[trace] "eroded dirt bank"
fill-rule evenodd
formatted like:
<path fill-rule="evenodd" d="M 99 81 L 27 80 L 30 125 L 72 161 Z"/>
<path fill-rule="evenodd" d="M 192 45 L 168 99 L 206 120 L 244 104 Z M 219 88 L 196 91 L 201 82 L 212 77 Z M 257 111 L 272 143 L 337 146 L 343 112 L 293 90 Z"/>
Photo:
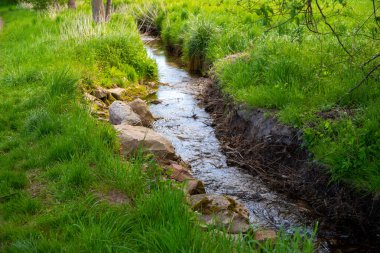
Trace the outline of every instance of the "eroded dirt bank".
<path fill-rule="evenodd" d="M 319 228 L 319 234 L 330 242 L 331 249 L 338 248 L 340 252 L 375 252 L 380 246 L 380 196 L 363 192 L 359 192 L 344 184 L 332 183 L 326 169 L 312 161 L 312 156 L 302 146 L 302 135 L 300 131 L 280 124 L 268 111 L 250 108 L 233 103 L 231 99 L 222 94 L 216 83 L 210 79 L 205 82 L 202 98 L 206 111 L 210 113 L 213 119 L 217 136 L 230 163 L 246 169 L 253 175 L 259 175 L 272 189 L 285 194 L 294 199 L 302 206 L 310 210 L 310 215 L 320 221 Z M 334 235 L 325 231 L 335 231 Z"/>

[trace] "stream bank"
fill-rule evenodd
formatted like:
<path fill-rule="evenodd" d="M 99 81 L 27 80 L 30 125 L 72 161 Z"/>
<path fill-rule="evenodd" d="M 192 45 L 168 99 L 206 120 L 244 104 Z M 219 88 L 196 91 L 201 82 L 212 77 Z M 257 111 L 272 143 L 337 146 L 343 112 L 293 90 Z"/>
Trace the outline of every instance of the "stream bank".
<path fill-rule="evenodd" d="M 258 227 L 277 230 L 281 228 L 292 234 L 295 228 L 299 227 L 304 228 L 304 232 L 311 234 L 313 230 L 313 220 L 308 219 L 310 211 L 305 206 L 301 206 L 280 193 L 270 190 L 258 175 L 253 175 L 237 166 L 230 166 L 215 133 L 213 119 L 199 104 L 203 86 L 211 80 L 194 75 L 179 67 L 177 58 L 169 55 L 159 40 L 155 38 L 142 36 L 149 56 L 157 62 L 160 84 L 157 94 L 157 102 L 150 104 L 150 110 L 158 118 L 153 125 L 153 129 L 170 140 L 174 147 L 178 156 L 186 163 L 190 165 L 194 176 L 205 184 L 206 192 L 211 194 L 228 195 L 244 204 L 248 209 L 251 224 Z"/>
<path fill-rule="evenodd" d="M 224 97 L 212 80 L 191 75 L 177 65 L 177 59 L 165 54 L 165 51 L 160 42 L 153 38 L 144 38 L 148 55 L 157 62 L 160 84 L 156 97 L 149 108 L 158 119 L 153 125 L 154 130 L 167 138 L 173 145 L 177 154 L 183 161 L 191 166 L 194 176 L 205 184 L 206 191 L 210 194 L 229 195 L 246 206 L 250 215 L 250 222 L 256 226 L 273 229 L 283 228 L 291 234 L 295 227 L 306 227 L 306 233 L 311 233 L 314 222 L 321 221 L 318 237 L 322 240 L 321 250 L 343 251 L 368 252 L 372 249 L 370 245 L 362 244 L 365 240 L 355 233 L 361 230 L 356 227 L 348 227 L 349 223 L 338 223 L 356 218 L 350 210 L 344 210 L 348 215 L 340 219 L 341 203 L 353 193 L 341 192 L 342 186 L 332 184 L 328 185 L 328 174 L 320 174 L 321 168 L 317 166 L 312 166 L 307 162 L 309 154 L 301 148 L 300 134 L 296 129 L 292 129 L 280 124 L 265 111 L 236 105 Z M 202 98 L 205 108 L 200 107 L 198 97 Z M 317 191 L 309 185 L 319 186 Z M 317 200 L 329 202 L 313 202 Z M 347 243 L 349 239 L 352 243 Z"/>
<path fill-rule="evenodd" d="M 284 125 L 278 122 L 271 111 L 256 108 L 252 108 L 236 103 L 227 95 L 223 94 L 218 85 L 217 77 L 213 77 L 204 87 L 204 91 L 202 95 L 202 101 L 206 110 L 212 116 L 216 134 L 228 159 L 230 164 L 239 166 L 247 170 L 252 175 L 259 175 L 270 188 L 278 192 L 282 192 L 301 206 L 307 207 L 314 220 L 319 220 L 319 236 L 327 240 L 332 251 L 343 252 L 376 252 L 380 245 L 379 235 L 380 221 L 380 200 L 378 196 L 364 192 L 360 192 L 345 184 L 332 182 L 326 168 L 322 165 L 312 161 L 312 155 L 303 147 L 301 131 Z"/>
<path fill-rule="evenodd" d="M 251 222 L 260 226 L 275 228 L 284 227 L 288 231 L 296 226 L 301 227 L 319 221 L 319 237 L 332 252 L 376 252 L 378 245 L 379 200 L 368 194 L 358 192 L 346 185 L 330 182 L 330 177 L 323 166 L 311 161 L 313 156 L 302 146 L 302 132 L 281 124 L 266 110 L 248 108 L 242 105 L 238 105 L 220 91 L 215 80 L 193 76 L 178 68 L 178 58 L 169 54 L 159 42 L 153 40 L 148 43 L 148 54 L 158 63 L 160 81 L 168 84 L 159 88 L 158 97 L 163 103 L 151 106 L 152 111 L 162 117 L 155 125 L 155 129 L 169 138 L 182 158 L 195 168 L 194 173 L 199 179 L 205 182 L 208 191 L 235 196 L 247 206 L 251 213 Z M 194 130 L 202 135 L 195 145 L 187 142 L 193 138 L 187 134 Z M 218 153 L 217 164 L 212 158 Z M 197 107 L 200 101 L 204 108 Z M 196 126 L 198 120 L 203 127 Z M 200 149 L 201 144 L 207 146 Z M 210 142 L 212 149 L 207 147 Z M 208 126 L 212 130 L 205 130 Z"/>

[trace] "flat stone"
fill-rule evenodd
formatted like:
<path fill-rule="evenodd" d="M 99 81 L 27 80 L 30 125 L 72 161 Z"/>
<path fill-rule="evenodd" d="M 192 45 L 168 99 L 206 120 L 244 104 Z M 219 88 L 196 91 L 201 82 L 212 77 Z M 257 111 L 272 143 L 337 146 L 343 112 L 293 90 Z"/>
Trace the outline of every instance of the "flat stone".
<path fill-rule="evenodd" d="M 249 218 L 249 213 L 246 207 L 241 204 L 232 198 L 228 196 L 219 195 L 203 194 L 189 196 L 190 200 L 192 209 L 200 213 L 202 219 L 206 224 L 217 228 L 226 229 L 230 233 L 234 234 L 241 233 L 246 233 L 250 229 Z"/>
<path fill-rule="evenodd" d="M 121 152 L 123 156 L 128 157 L 132 154 L 136 153 L 140 149 L 138 148 L 143 148 L 146 152 L 151 153 L 160 158 L 171 159 L 175 159 L 175 153 L 174 149 L 172 145 L 168 140 L 158 133 L 148 128 L 140 126 L 132 126 L 125 123 L 123 124 L 114 126 L 118 133 L 118 135 L 121 141 Z"/>
<path fill-rule="evenodd" d="M 135 126 L 141 126 L 142 122 L 139 116 L 132 110 L 130 106 L 121 101 L 114 101 L 109 108 L 109 117 L 111 124 L 116 125 L 123 124 L 121 123 L 126 123 Z"/>
<path fill-rule="evenodd" d="M 116 88 L 108 89 L 108 93 L 109 91 L 111 95 L 117 100 L 124 100 L 126 99 L 126 95 L 127 93 L 125 89 L 121 88 L 117 87 L 119 88 Z"/>

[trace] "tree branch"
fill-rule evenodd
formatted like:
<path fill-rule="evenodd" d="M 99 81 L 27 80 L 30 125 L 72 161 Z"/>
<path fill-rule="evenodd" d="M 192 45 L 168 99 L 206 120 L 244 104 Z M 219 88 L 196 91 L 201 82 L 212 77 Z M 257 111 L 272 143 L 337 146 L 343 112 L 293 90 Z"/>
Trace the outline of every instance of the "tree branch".
<path fill-rule="evenodd" d="M 379 25 L 377 14 L 377 10 L 375 2 L 375 0 L 372 0 L 373 9 L 373 13 L 375 21 L 375 22 L 380 29 L 380 23 Z"/>
<path fill-rule="evenodd" d="M 322 16 L 323 19 L 325 24 L 328 26 L 333 34 L 337 39 L 339 43 L 345 52 L 352 58 L 353 56 L 347 49 L 342 42 L 339 36 L 335 31 L 333 27 L 331 25 L 327 20 L 327 19 L 320 6 L 318 2 L 318 0 L 316 0 L 316 4 L 319 11 Z"/>
<path fill-rule="evenodd" d="M 341 101 L 344 97 L 345 96 L 349 95 L 350 94 L 355 90 L 359 88 L 379 67 L 380 69 L 380 64 L 378 64 L 369 71 L 366 76 L 353 87 L 343 96 L 337 101 L 339 102 L 337 103 L 341 102 Z"/>
<path fill-rule="evenodd" d="M 380 53 L 377 54 L 372 57 L 367 61 L 362 64 L 361 66 L 362 68 L 371 62 L 379 57 L 380 57 Z"/>

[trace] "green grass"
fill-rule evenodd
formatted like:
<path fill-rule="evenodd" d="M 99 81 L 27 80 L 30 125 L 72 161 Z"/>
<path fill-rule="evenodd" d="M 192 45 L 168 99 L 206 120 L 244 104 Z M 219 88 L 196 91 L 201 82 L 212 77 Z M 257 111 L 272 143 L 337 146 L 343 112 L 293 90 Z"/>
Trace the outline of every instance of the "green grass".
<path fill-rule="evenodd" d="M 5 26 L 0 35 L 0 251 L 5 252 L 245 252 L 249 251 L 276 252 L 302 251 L 312 252 L 313 244 L 311 239 L 300 234 L 280 236 L 275 243 L 260 246 L 249 236 L 243 240 L 234 241 L 224 234 L 212 233 L 202 230 L 194 213 L 190 211 L 182 191 L 161 176 L 161 169 L 151 158 L 138 155 L 127 162 L 119 156 L 119 144 L 114 131 L 110 126 L 91 117 L 89 107 L 82 98 L 81 92 L 97 85 L 108 86 L 115 84 L 126 87 L 133 87 L 136 83 L 156 78 L 156 66 L 147 56 L 132 18 L 116 13 L 109 24 L 94 26 L 90 20 L 89 5 L 80 5 L 76 13 L 67 10 L 59 11 L 39 12 L 10 5 L 1 5 L 0 16 L 5 20 Z M 115 203 L 107 197 L 110 192 L 115 192 L 125 199 L 124 203 Z"/>
<path fill-rule="evenodd" d="M 362 64 L 378 53 L 380 28 L 371 14 L 373 13 L 371 1 L 361 1 L 347 0 L 340 4 L 336 1 L 320 1 L 324 12 L 345 46 L 354 57 L 350 59 L 323 21 L 314 3 L 314 15 L 319 31 L 325 35 L 316 34 L 309 31 L 305 25 L 304 14 L 295 15 L 295 4 L 286 6 L 291 14 L 279 15 L 272 15 L 269 8 L 275 8 L 275 1 L 216 1 L 199 1 L 185 0 L 175 1 L 159 0 L 153 1 L 137 0 L 130 8 L 140 23 L 147 21 L 153 22 L 168 48 L 180 53 L 191 70 L 197 70 L 205 74 L 212 64 L 223 92 L 232 96 L 235 101 L 254 107 L 275 109 L 277 118 L 282 122 L 305 131 L 304 142 L 308 149 L 315 155 L 314 159 L 328 168 L 333 180 L 347 183 L 359 189 L 374 192 L 380 190 L 380 148 L 379 141 L 380 103 L 379 70 L 359 88 L 349 95 L 345 94 L 377 64 L 378 60 L 362 68 Z M 338 111 L 338 116 L 333 119 L 321 117 L 320 112 L 327 113 L 331 111 Z M 224 58 L 225 56 L 242 53 L 235 62 Z"/>

